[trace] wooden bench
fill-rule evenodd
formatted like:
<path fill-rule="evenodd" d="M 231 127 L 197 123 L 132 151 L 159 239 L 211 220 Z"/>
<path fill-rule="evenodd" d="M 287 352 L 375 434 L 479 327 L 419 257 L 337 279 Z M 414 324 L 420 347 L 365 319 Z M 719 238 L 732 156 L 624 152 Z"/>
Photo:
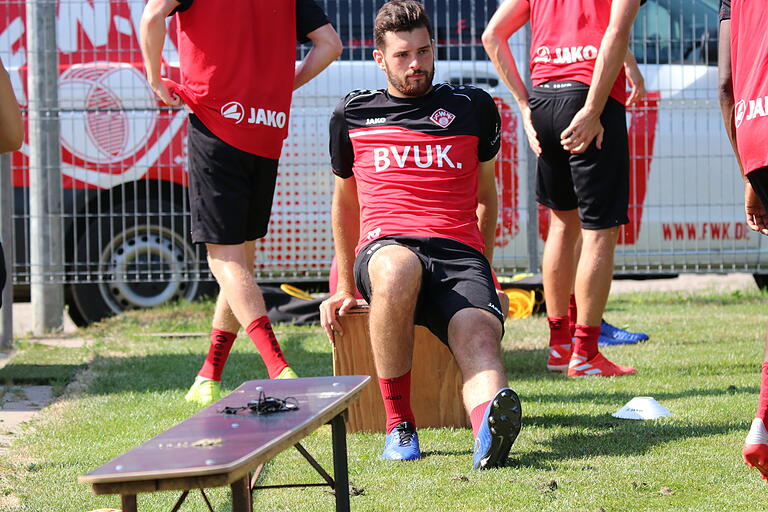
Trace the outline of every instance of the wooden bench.
<path fill-rule="evenodd" d="M 90 484 L 95 494 L 121 494 L 123 512 L 137 512 L 137 495 L 141 493 L 174 490 L 184 490 L 172 511 L 177 511 L 192 489 L 200 489 L 209 510 L 213 511 L 204 492 L 205 488 L 230 485 L 232 493 L 232 510 L 236 512 L 252 512 L 252 490 L 277 487 L 329 486 L 335 490 L 336 511 L 349 511 L 348 473 L 344 413 L 370 381 L 368 376 L 307 378 L 288 380 L 257 380 L 245 382 L 230 394 L 181 423 L 134 449 L 79 478 L 80 482 Z M 295 446 L 326 482 L 321 484 L 288 484 L 276 486 L 256 486 L 255 481 L 262 465 L 290 446 Z M 332 426 L 334 473 L 333 479 L 298 442 L 329 421 Z M 241 407 L 258 398 L 261 391 L 268 395 L 280 398 L 293 397 L 298 401 L 299 410 L 263 415 L 255 414 L 247 410 L 233 415 L 220 412 L 226 406 Z"/>
<path fill-rule="evenodd" d="M 412 393 L 411 402 L 418 427 L 453 427 L 462 428 L 470 425 L 462 400 L 462 375 L 450 350 L 427 329 L 421 326 L 415 326 L 415 334 L 412 373 Z M 334 375 L 376 375 L 372 352 L 368 324 L 369 308 L 363 301 L 340 319 L 344 335 L 337 335 L 333 352 Z M 368 431 L 373 432 L 383 432 L 385 425 L 385 415 L 383 402 L 377 384 L 363 390 L 359 400 L 350 406 L 347 427 L 350 432 Z"/>

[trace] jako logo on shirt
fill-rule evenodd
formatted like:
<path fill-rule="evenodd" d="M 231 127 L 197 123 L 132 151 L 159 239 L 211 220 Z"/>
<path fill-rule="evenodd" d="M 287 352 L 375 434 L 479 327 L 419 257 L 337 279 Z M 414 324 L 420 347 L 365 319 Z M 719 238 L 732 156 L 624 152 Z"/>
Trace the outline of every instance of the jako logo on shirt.
<path fill-rule="evenodd" d="M 430 120 L 439 126 L 445 128 L 451 124 L 456 117 L 455 115 L 449 112 L 444 109 L 440 108 L 433 113 L 430 117 Z"/>
<path fill-rule="evenodd" d="M 448 153 L 452 146 L 451 144 L 444 147 L 441 145 L 412 146 L 408 145 L 399 148 L 396 146 L 373 148 L 373 155 L 375 171 L 378 172 L 384 171 L 390 168 L 394 162 L 398 168 L 403 169 L 412 154 L 412 161 L 418 168 L 427 168 L 432 167 L 441 168 L 446 167 L 461 169 L 463 164 L 459 162 L 454 163 L 450 158 Z"/>
<path fill-rule="evenodd" d="M 278 128 L 282 128 L 286 125 L 287 115 L 283 112 L 278 112 L 266 109 L 250 107 L 250 115 L 246 121 L 249 124 L 258 124 Z M 226 104 L 221 108 L 221 113 L 223 117 L 233 120 L 236 124 L 240 124 L 243 120 L 245 116 L 245 110 L 239 102 L 234 101 Z"/>
<path fill-rule="evenodd" d="M 748 100 L 748 102 L 743 99 L 738 102 L 735 107 L 735 126 L 739 127 L 744 120 L 751 121 L 759 117 L 764 117 L 768 116 L 768 112 L 766 110 L 768 107 L 768 96 Z"/>
<path fill-rule="evenodd" d="M 537 48 L 535 58 L 534 56 L 533 62 L 540 63 L 547 63 L 551 61 L 551 55 L 548 47 L 544 46 Z"/>
<path fill-rule="evenodd" d="M 378 118 L 370 118 L 366 119 L 366 125 L 379 124 L 386 122 L 386 117 L 380 117 Z"/>
<path fill-rule="evenodd" d="M 599 50 L 594 46 L 589 45 L 585 46 L 580 46 L 562 47 L 554 48 L 555 57 L 552 59 L 551 50 L 547 47 L 538 47 L 533 62 L 547 63 L 551 62 L 555 64 L 569 64 L 577 62 L 582 62 L 596 59 Z"/>
<path fill-rule="evenodd" d="M 244 109 L 242 105 L 238 102 L 233 101 L 228 103 L 221 107 L 221 115 L 226 118 L 234 120 L 237 125 L 243 120 L 244 116 Z"/>

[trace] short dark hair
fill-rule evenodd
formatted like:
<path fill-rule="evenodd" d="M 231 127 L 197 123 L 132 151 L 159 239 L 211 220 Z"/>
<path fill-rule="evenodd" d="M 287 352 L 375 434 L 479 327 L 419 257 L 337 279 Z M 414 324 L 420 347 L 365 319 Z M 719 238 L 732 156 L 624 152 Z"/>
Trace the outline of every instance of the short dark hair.
<path fill-rule="evenodd" d="M 417 28 L 423 27 L 427 29 L 430 39 L 433 39 L 433 32 L 431 22 L 422 3 L 416 0 L 390 0 L 384 4 L 378 12 L 375 19 L 374 26 L 374 34 L 376 47 L 380 49 L 384 47 L 384 38 L 386 32 L 396 32 L 403 31 L 410 32 Z"/>

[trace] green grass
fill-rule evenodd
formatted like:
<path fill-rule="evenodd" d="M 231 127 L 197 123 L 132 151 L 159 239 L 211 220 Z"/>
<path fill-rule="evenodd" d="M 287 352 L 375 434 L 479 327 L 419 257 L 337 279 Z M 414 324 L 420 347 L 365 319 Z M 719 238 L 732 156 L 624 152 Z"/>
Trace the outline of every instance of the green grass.
<path fill-rule="evenodd" d="M 74 379 L 75 375 L 85 367 L 92 354 L 92 350 L 88 348 L 67 348 L 35 344 L 22 344 L 20 351 L 6 366 L 0 369 L 0 389 L 4 386 L 9 387 L 21 385 L 50 385 L 59 390 Z"/>
<path fill-rule="evenodd" d="M 615 379 L 567 379 L 545 371 L 546 321 L 540 316 L 506 324 L 504 359 L 512 387 L 520 394 L 524 409 L 524 428 L 513 449 L 508 467 L 484 472 L 471 471 L 471 434 L 468 430 L 422 429 L 419 434 L 425 459 L 400 465 L 379 460 L 381 435 L 357 434 L 348 436 L 350 479 L 360 494 L 351 498 L 354 511 L 616 511 L 633 510 L 762 511 L 767 485 L 740 461 L 740 449 L 756 405 L 764 332 L 768 326 L 765 294 L 744 292 L 727 294 L 654 293 L 623 295 L 610 301 L 606 317 L 613 323 L 647 331 L 652 339 L 642 345 L 605 348 L 608 358 L 638 367 L 639 375 Z M 39 421 L 16 440 L 0 463 L 0 510 L 76 512 L 120 505 L 117 496 L 91 496 L 88 486 L 76 483 L 76 478 L 169 428 L 196 412 L 182 397 L 200 365 L 207 346 L 206 338 L 164 338 L 147 335 L 156 332 L 206 332 L 213 304 L 184 304 L 146 312 L 132 312 L 84 331 L 95 340 L 86 357 L 58 349 L 52 352 L 29 350 L 20 364 L 65 367 L 89 362 L 79 377 L 80 391 L 44 410 Z M 332 370 L 330 347 L 318 329 L 276 326 L 288 357 L 303 376 L 329 375 Z M 254 510 L 333 510 L 333 496 L 320 488 L 257 491 Z M 254 347 L 245 339 L 238 340 L 224 376 L 223 388 L 232 389 L 245 380 L 267 377 Z M 266 467 L 263 484 L 320 480 L 296 451 L 287 450 Z M 617 420 L 609 415 L 635 396 L 654 396 L 675 416 L 647 422 Z M 302 443 L 323 465 L 331 468 L 330 429 L 326 426 Z M 139 497 L 140 511 L 170 510 L 178 494 L 156 493 Z M 218 512 L 231 509 L 226 488 L 208 492 Z M 205 510 L 198 493 L 181 510 Z"/>

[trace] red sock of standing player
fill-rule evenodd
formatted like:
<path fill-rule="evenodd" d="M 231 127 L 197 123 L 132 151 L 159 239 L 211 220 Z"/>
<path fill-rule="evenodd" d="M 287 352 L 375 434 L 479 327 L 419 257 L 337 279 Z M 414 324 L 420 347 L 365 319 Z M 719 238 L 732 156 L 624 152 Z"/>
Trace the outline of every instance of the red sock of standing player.
<path fill-rule="evenodd" d="M 600 331 L 600 326 L 594 326 L 576 325 L 574 336 L 575 340 L 573 349 L 573 353 L 581 356 L 587 360 L 587 361 L 593 359 L 598 353 L 598 339 Z"/>
<path fill-rule="evenodd" d="M 386 432 L 389 433 L 394 427 L 403 422 L 409 422 L 415 427 L 415 419 L 411 408 L 410 397 L 411 371 L 399 377 L 393 378 L 378 378 L 379 385 L 384 404 L 386 416 Z"/>
<path fill-rule="evenodd" d="M 761 384 L 758 405 L 756 412 L 755 417 L 761 419 L 766 427 L 768 429 L 768 361 L 763 361 L 761 368 Z"/>
<path fill-rule="evenodd" d="M 209 350 L 207 356 L 198 376 L 217 381 L 221 381 L 223 371 L 229 354 L 238 333 L 233 333 L 218 329 L 213 328 L 211 332 Z"/>
<path fill-rule="evenodd" d="M 550 333 L 549 343 L 550 347 L 558 345 L 570 345 L 572 337 L 570 333 L 569 318 L 568 316 L 562 316 L 560 317 L 548 317 Z"/>
<path fill-rule="evenodd" d="M 262 316 L 251 322 L 246 329 L 248 335 L 254 343 L 260 354 L 266 366 L 269 377 L 273 379 L 280 375 L 283 369 L 289 366 L 285 358 L 273 331 L 271 325 L 267 316 Z"/>
<path fill-rule="evenodd" d="M 575 329 L 577 321 L 577 308 L 575 295 L 571 293 L 569 300 L 568 313 L 569 317 L 570 335 L 572 339 L 575 334 Z"/>

